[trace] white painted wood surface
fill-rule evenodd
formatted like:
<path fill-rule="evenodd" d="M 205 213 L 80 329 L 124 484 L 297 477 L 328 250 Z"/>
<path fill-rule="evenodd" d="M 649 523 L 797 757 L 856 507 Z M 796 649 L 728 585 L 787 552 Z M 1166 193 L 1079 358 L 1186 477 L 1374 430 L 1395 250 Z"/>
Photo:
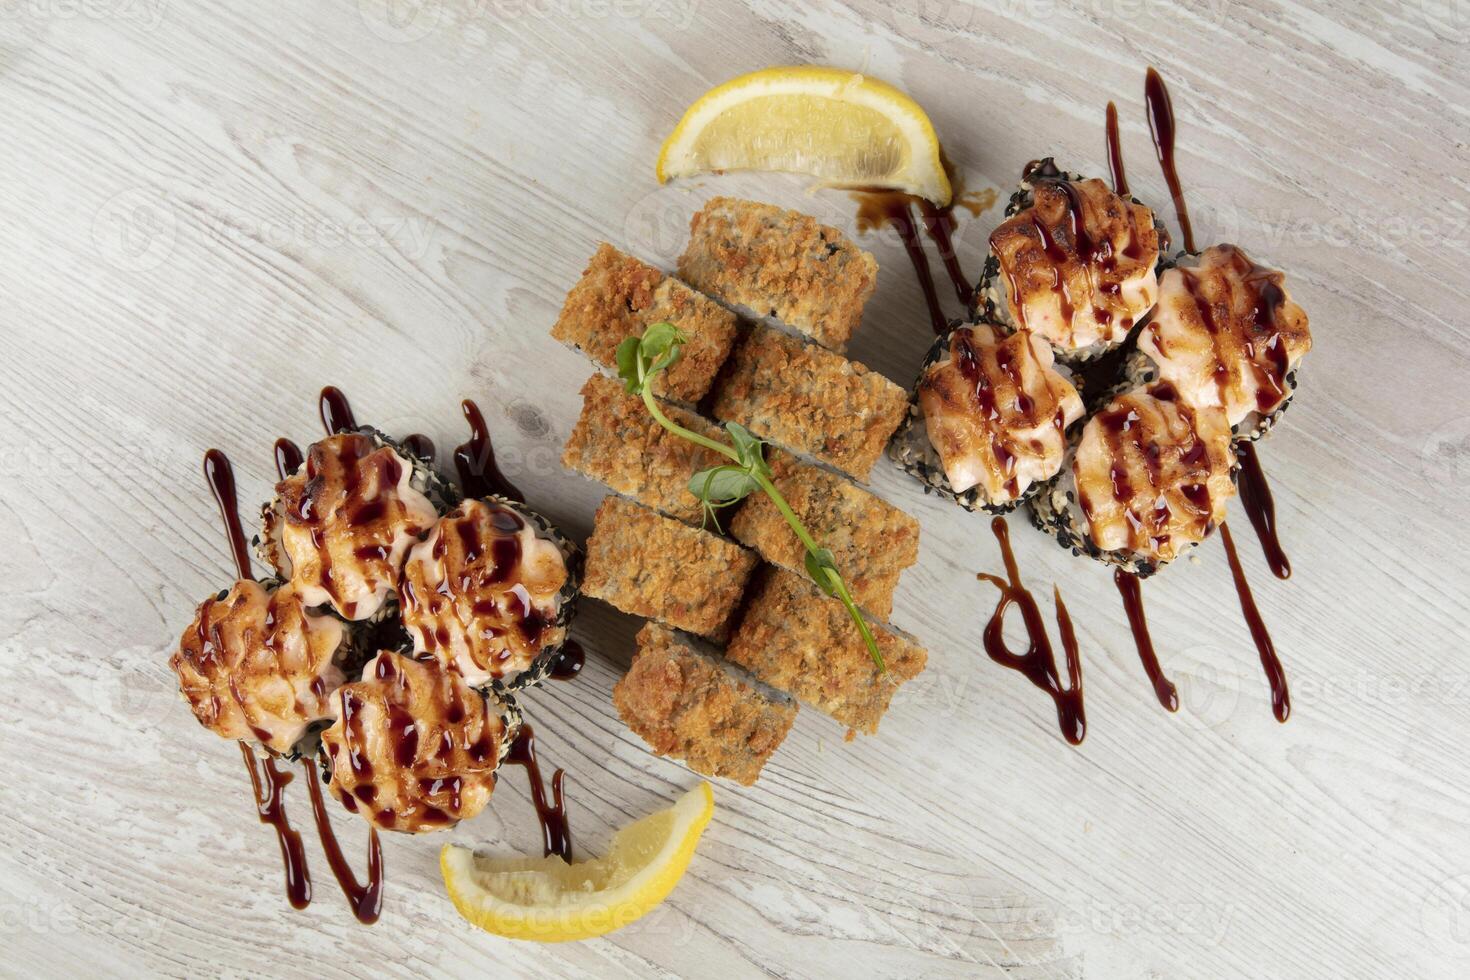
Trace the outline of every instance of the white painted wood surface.
<path fill-rule="evenodd" d="M 1470 967 L 1470 789 L 1465 477 L 1470 476 L 1466 269 L 1470 10 L 1462 0 L 1311 4 L 1272 0 L 1018 0 L 981 7 L 935 0 L 738 4 L 699 0 L 334 0 L 320 3 L 0 0 L 0 442 L 2 723 L 0 727 L 0 970 L 12 974 L 938 976 L 1460 976 Z M 1063 744 L 1046 697 L 981 654 L 978 634 L 995 598 L 973 575 L 1000 565 L 986 522 L 931 498 L 886 464 L 874 485 L 923 520 L 923 559 L 905 578 L 894 617 L 930 646 L 930 671 L 897 699 L 879 737 L 844 744 L 838 726 L 806 711 L 756 789 L 718 788 L 719 812 L 686 879 L 658 912 L 607 939 L 548 948 L 506 943 L 465 926 L 442 893 L 435 857 L 445 837 L 529 854 L 538 840 L 523 778 L 506 778 L 489 812 L 448 835 L 387 840 L 387 909 L 374 929 L 351 919 L 311 841 L 319 899 L 303 913 L 286 907 L 271 831 L 257 824 L 235 748 L 201 731 L 175 696 L 164 659 L 196 602 L 231 578 L 226 546 L 197 467 L 206 446 L 232 455 L 247 503 L 268 493 L 272 439 L 315 437 L 314 394 L 324 382 L 344 387 L 362 420 L 458 442 L 461 396 L 486 407 L 509 474 L 550 516 L 583 535 L 601 491 L 556 464 L 589 365 L 545 336 L 563 295 L 600 238 L 668 264 L 680 248 L 688 215 L 716 189 L 798 205 L 851 230 L 851 202 L 791 178 L 739 176 L 659 189 L 651 176 L 657 146 L 684 106 L 710 85 L 764 64 L 813 61 L 871 70 L 919 98 L 973 187 L 1007 187 L 1026 159 L 1050 153 L 1081 169 L 1104 171 L 1103 104 L 1118 101 L 1134 191 L 1162 202 L 1142 109 L 1142 69 L 1151 62 L 1170 80 L 1181 127 L 1180 164 L 1201 242 L 1230 238 L 1287 271 L 1317 336 L 1297 404 L 1263 449 L 1296 577 L 1273 581 L 1242 518 L 1240 551 L 1293 683 L 1294 717 L 1277 725 L 1218 543 L 1146 586 L 1153 633 L 1184 704 L 1172 717 L 1153 702 L 1109 577 L 1012 520 L 1024 575 L 1043 597 L 1058 582 L 1080 627 L 1091 727 L 1080 750 Z M 686 769 L 653 757 L 617 720 L 608 692 L 631 650 L 632 620 L 590 607 L 577 629 L 592 651 L 583 679 L 530 697 L 545 760 L 566 767 L 574 837 L 586 849 L 694 782 Z M 882 280 L 852 354 L 907 385 L 930 338 L 918 291 L 896 240 L 871 238 Z M 960 229 L 965 267 L 976 272 L 998 206 Z M 297 784 L 290 795 L 298 824 L 310 818 Z M 354 854 L 366 835 L 340 819 Z"/>

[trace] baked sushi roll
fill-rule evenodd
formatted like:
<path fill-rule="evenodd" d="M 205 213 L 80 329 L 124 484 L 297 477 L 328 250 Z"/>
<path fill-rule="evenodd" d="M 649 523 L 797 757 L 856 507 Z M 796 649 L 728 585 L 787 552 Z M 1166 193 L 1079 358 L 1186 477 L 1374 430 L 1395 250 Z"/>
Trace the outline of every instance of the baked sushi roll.
<path fill-rule="evenodd" d="M 491 704 L 484 695 L 470 688 L 460 674 L 436 660 L 417 660 L 389 651 L 380 651 L 362 670 L 361 679 L 338 688 L 333 698 L 335 722 L 322 733 L 322 746 L 329 773 L 329 789 L 343 805 L 379 829 L 416 833 L 445 829 L 484 810 L 495 787 L 496 773 L 519 727 L 519 714 L 510 702 Z"/>
<path fill-rule="evenodd" d="M 685 282 L 731 306 L 746 308 L 758 318 L 770 317 L 834 351 L 844 350 L 877 283 L 877 263 L 871 254 L 857 247 L 838 230 L 821 224 L 808 215 L 757 202 L 725 197 L 712 198 L 691 220 L 689 242 L 678 263 L 679 275 Z"/>
<path fill-rule="evenodd" d="M 258 550 L 262 558 L 297 588 L 308 606 L 327 605 L 349 622 L 379 617 L 393 596 L 407 551 L 433 527 L 443 507 L 459 497 L 424 461 L 370 429 L 336 434 L 310 446 L 302 466 L 276 485 L 276 498 L 264 508 Z"/>
<path fill-rule="evenodd" d="M 543 678 L 564 642 L 578 592 L 581 552 L 538 515 L 507 499 L 466 499 L 437 522 L 426 538 L 411 548 L 403 567 L 399 587 L 399 612 L 418 658 L 433 658 L 459 672 L 473 688 L 494 683 L 514 690 Z"/>
<path fill-rule="evenodd" d="M 687 488 L 692 474 L 729 462 L 725 457 L 666 431 L 650 414 L 640 397 L 628 394 L 623 382 L 599 374 L 591 376 L 582 388 L 583 408 L 562 455 L 562 464 L 646 506 L 688 524 L 701 525 L 705 514 L 700 500 Z M 706 437 L 722 440 L 721 429 L 702 417 L 668 402 L 659 406 L 672 422 Z"/>
<path fill-rule="evenodd" d="M 723 640 L 757 558 L 752 552 L 727 539 L 665 517 L 635 503 L 609 495 L 596 511 L 593 536 L 588 540 L 584 592 L 630 614 L 646 617 L 697 635 Z"/>
<path fill-rule="evenodd" d="M 841 476 L 781 454 L 770 460 L 773 482 L 812 537 L 833 552 L 834 559 L 856 604 L 884 621 L 891 615 L 894 594 L 902 571 L 918 561 L 919 523 L 910 515 Z M 740 542 L 756 550 L 768 562 L 805 576 L 807 551 L 769 497 L 761 492 L 749 495 L 729 523 L 730 533 Z"/>
<path fill-rule="evenodd" d="M 878 670 L 859 631 L 841 602 L 825 595 L 808 579 L 772 566 L 763 566 L 752 586 L 739 624 L 731 635 L 725 656 L 770 686 L 789 693 L 858 732 L 875 734 L 897 688 L 917 676 L 926 666 L 927 652 L 908 636 L 871 620 L 869 624 L 886 664 L 886 672 Z"/>
<path fill-rule="evenodd" d="M 622 720 L 658 755 L 683 761 L 694 772 L 751 786 L 790 730 L 799 708 L 793 698 L 764 684 L 717 653 L 700 648 L 660 625 L 648 622 L 637 635 L 637 651 L 628 671 L 613 688 L 613 702 Z"/>
<path fill-rule="evenodd" d="M 1283 273 L 1257 265 L 1237 246 L 1222 243 L 1181 259 L 1161 275 L 1159 304 L 1152 318 L 1139 333 L 1137 349 L 1151 360 L 1160 378 L 1172 384 L 1187 403 L 1222 408 L 1237 437 L 1253 440 L 1266 433 L 1287 407 L 1295 390 L 1297 366 L 1313 344 L 1306 313 L 1286 293 Z"/>
<path fill-rule="evenodd" d="M 1029 330 L 1008 335 L 992 324 L 980 323 L 959 327 L 935 342 L 926 357 L 904 426 L 890 446 L 890 456 L 928 488 L 970 509 L 1002 514 L 1016 507 L 1060 471 L 1067 449 L 1067 431 L 1084 413 L 1083 401 L 1067 374 L 1055 367 L 1052 347 Z"/>
<path fill-rule="evenodd" d="M 338 618 L 312 613 L 295 587 L 244 579 L 200 604 L 169 662 L 178 678 L 180 690 L 200 724 L 224 738 L 257 742 L 277 755 L 294 756 L 311 733 L 333 715 L 329 696 L 343 684 L 353 647 L 350 629 Z"/>
<path fill-rule="evenodd" d="M 568 292 L 560 316 L 551 331 L 552 337 L 579 350 L 604 367 L 617 371 L 616 349 L 625 338 L 640 336 L 650 324 L 665 321 L 675 324 L 686 339 L 678 360 L 654 380 L 654 393 L 689 403 L 696 402 L 706 393 L 737 337 L 736 316 L 713 300 L 647 264 L 603 242 L 593 256 L 578 283 Z"/>
<path fill-rule="evenodd" d="M 1221 408 L 1190 406 L 1169 383 L 1160 382 L 1119 395 L 1084 425 L 1063 469 L 1051 485 L 1029 502 L 1034 523 L 1076 554 L 1083 554 L 1146 577 L 1204 540 L 1224 518 L 1227 502 L 1236 492 L 1230 427 Z"/>
<path fill-rule="evenodd" d="M 1028 329 L 1052 344 L 1063 361 L 1080 363 L 1097 357 L 1123 343 L 1132 328 L 1146 317 L 1157 300 L 1161 233 L 1151 210 L 1135 200 L 1117 195 L 1103 180 L 1060 172 L 1049 159 L 1032 164 L 1023 177 L 1021 190 L 1012 200 L 1007 219 L 990 234 L 990 252 L 980 290 L 986 318 L 1016 329 Z"/>
<path fill-rule="evenodd" d="M 739 422 L 753 433 L 790 450 L 811 457 L 864 481 L 908 409 L 904 389 L 859 363 L 777 331 L 757 326 L 746 332 L 716 384 L 712 412 L 719 420 Z"/>

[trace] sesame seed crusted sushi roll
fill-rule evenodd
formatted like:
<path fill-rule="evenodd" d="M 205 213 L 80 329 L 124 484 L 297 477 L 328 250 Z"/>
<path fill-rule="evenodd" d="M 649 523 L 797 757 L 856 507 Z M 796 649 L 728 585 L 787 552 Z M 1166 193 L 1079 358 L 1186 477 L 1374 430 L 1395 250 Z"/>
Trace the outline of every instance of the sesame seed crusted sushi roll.
<path fill-rule="evenodd" d="M 1221 408 L 1189 406 L 1168 383 L 1158 383 L 1119 395 L 1086 423 L 1076 438 L 1065 467 L 1051 485 L 1029 502 L 1034 523 L 1068 549 L 1146 577 L 1205 539 L 1224 518 L 1226 503 L 1235 494 L 1234 465 L 1230 428 Z"/>
<path fill-rule="evenodd" d="M 492 701 L 468 686 L 462 676 L 435 660 L 418 660 L 383 650 L 364 667 L 360 680 L 341 686 L 334 696 L 335 722 L 322 733 L 322 746 L 329 772 L 329 789 L 337 799 L 377 828 L 415 834 L 445 829 L 484 810 L 495 787 L 497 772 L 521 723 L 518 711 L 510 701 Z"/>
<path fill-rule="evenodd" d="M 294 586 L 243 579 L 198 606 L 194 620 L 184 632 L 169 664 L 178 676 L 180 691 L 202 726 L 225 738 L 256 741 L 275 754 L 294 757 L 307 737 L 331 717 L 330 694 L 345 682 L 344 672 L 353 653 L 351 628 L 333 616 L 313 614 Z"/>
<path fill-rule="evenodd" d="M 327 605 L 346 620 L 355 621 L 377 618 L 390 609 L 402 565 L 410 547 L 431 529 L 444 507 L 458 499 L 458 493 L 419 458 L 373 430 L 365 429 L 334 435 L 310 446 L 303 465 L 276 486 L 276 498 L 264 507 L 257 547 L 261 557 L 299 590 L 308 606 Z"/>
<path fill-rule="evenodd" d="M 1224 244 L 1211 247 L 1196 256 L 1187 255 L 1161 275 L 1159 304 L 1151 321 L 1139 332 L 1138 350 L 1150 359 L 1162 379 L 1171 383 L 1188 403 L 1222 408 L 1237 437 L 1253 441 L 1266 433 L 1286 409 L 1294 393 L 1297 367 L 1313 344 L 1306 314 L 1286 293 L 1283 273 L 1257 265 L 1237 246 Z"/>
<path fill-rule="evenodd" d="M 1006 336 L 996 325 L 981 323 L 957 328 L 934 344 L 927 355 L 904 425 L 890 447 L 890 456 L 929 488 L 969 509 L 1004 514 L 1029 497 L 1060 470 L 1067 448 L 1066 430 L 1084 414 L 1083 401 L 1067 375 L 1055 367 L 1053 351 L 1047 343 L 1026 330 Z"/>
<path fill-rule="evenodd" d="M 514 690 L 542 679 L 565 641 L 580 583 L 582 552 L 545 520 L 517 503 L 496 496 L 479 500 L 467 499 L 439 520 L 425 539 L 412 547 L 404 566 L 399 587 L 400 615 L 413 640 L 415 655 L 436 659 L 460 673 L 473 688 L 491 684 Z"/>
<path fill-rule="evenodd" d="M 1009 327 L 1029 329 L 1052 344 L 1063 362 L 1082 363 L 1117 347 L 1153 307 L 1158 295 L 1157 266 L 1164 237 L 1152 211 L 1137 201 L 1119 196 L 1103 181 L 1062 172 L 1048 159 L 1028 165 L 1020 190 L 1006 210 L 1008 217 L 990 236 L 990 250 L 979 293 L 985 316 Z"/>

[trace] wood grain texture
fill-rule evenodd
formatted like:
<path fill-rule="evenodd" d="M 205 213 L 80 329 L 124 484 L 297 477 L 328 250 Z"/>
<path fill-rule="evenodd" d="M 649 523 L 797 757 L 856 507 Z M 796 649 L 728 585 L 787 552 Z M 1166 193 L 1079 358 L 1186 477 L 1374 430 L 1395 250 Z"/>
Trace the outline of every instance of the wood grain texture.
<path fill-rule="evenodd" d="M 320 3 L 0 0 L 0 296 L 0 527 L 4 527 L 0 755 L 0 936 L 13 974 L 750 976 L 1463 976 L 1470 958 L 1470 789 L 1465 477 L 1470 476 L 1466 240 L 1470 233 L 1470 14 L 1463 0 L 1375 0 L 1351 5 L 1283 0 L 1018 0 L 982 6 L 932 0 L 715 3 L 711 0 L 324 0 Z M 666 266 L 678 255 L 691 213 L 712 193 L 743 194 L 802 208 L 855 233 L 848 197 L 784 177 L 734 176 L 658 188 L 651 162 L 680 109 L 710 85 L 762 65 L 810 61 L 869 70 L 924 103 L 972 187 L 1008 187 L 1026 159 L 1051 153 L 1075 168 L 1104 173 L 1103 104 L 1117 100 L 1134 192 L 1162 203 L 1142 108 L 1142 68 L 1154 63 L 1170 82 L 1182 132 L 1179 160 L 1200 242 L 1229 238 L 1286 270 L 1317 335 L 1296 405 L 1263 448 L 1296 577 L 1273 581 L 1235 509 L 1242 556 L 1293 683 L 1294 717 L 1277 725 L 1218 543 L 1145 588 L 1154 637 L 1184 702 L 1176 717 L 1153 703 L 1108 575 L 1011 521 L 1024 577 L 1043 594 L 1057 581 L 1080 630 L 1091 728 L 1080 750 L 1063 744 L 1046 697 L 982 657 L 978 635 L 995 597 L 973 574 L 1000 564 L 984 520 L 930 497 L 885 463 L 873 486 L 923 521 L 922 559 L 904 576 L 893 618 L 929 645 L 930 670 L 899 696 L 878 737 L 844 744 L 838 726 L 806 711 L 754 790 L 717 789 L 718 815 L 686 879 L 659 911 L 607 939 L 547 948 L 501 942 L 460 922 L 442 893 L 435 856 L 445 838 L 530 853 L 538 841 L 524 779 L 505 778 L 488 813 L 449 834 L 387 841 L 388 892 L 382 923 L 363 929 L 338 899 L 313 841 L 319 899 L 304 913 L 286 907 L 271 833 L 256 823 L 235 748 L 201 732 L 175 694 L 164 660 L 198 599 L 229 581 L 228 553 L 198 467 L 203 449 L 218 445 L 237 462 L 243 500 L 268 494 L 272 439 L 315 437 L 314 394 L 324 382 L 344 387 L 363 421 L 460 440 L 457 399 L 474 396 L 492 419 L 507 474 L 555 521 L 583 536 L 602 490 L 557 465 L 590 366 L 545 333 L 599 239 Z M 576 630 L 592 650 L 583 677 L 529 697 L 544 760 L 566 767 L 574 837 L 595 851 L 620 824 L 670 801 L 694 777 L 647 751 L 618 721 L 608 698 L 638 624 L 590 603 Z M 920 296 L 897 240 L 873 234 L 881 281 L 851 354 L 906 386 L 930 339 Z M 976 274 L 999 206 L 959 228 L 963 263 Z M 344 838 L 360 848 L 365 834 L 343 816 Z"/>

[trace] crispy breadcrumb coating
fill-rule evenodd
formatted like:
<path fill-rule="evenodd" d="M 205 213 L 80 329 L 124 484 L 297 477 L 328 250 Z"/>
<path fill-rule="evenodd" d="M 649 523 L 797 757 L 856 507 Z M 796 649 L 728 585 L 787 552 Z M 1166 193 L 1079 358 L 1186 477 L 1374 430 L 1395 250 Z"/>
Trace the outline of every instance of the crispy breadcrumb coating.
<path fill-rule="evenodd" d="M 855 624 L 840 601 L 824 596 L 810 581 L 782 569 L 765 566 L 756 577 L 742 617 L 731 638 L 725 655 L 774 688 L 787 692 L 858 731 L 874 735 L 898 687 L 919 674 L 927 662 L 927 652 L 908 638 L 875 624 L 870 624 L 888 670 L 880 674 Z"/>
<path fill-rule="evenodd" d="M 698 652 L 665 628 L 649 622 L 637 635 L 638 651 L 627 674 L 613 688 L 613 702 L 626 725 L 647 742 L 655 754 L 682 760 L 693 772 L 752 785 L 762 769 L 791 728 L 798 710 L 794 701 L 737 678 L 735 669 L 715 655 Z"/>
<path fill-rule="evenodd" d="M 594 374 L 582 388 L 583 409 L 562 455 L 563 465 L 667 515 L 689 524 L 701 524 L 702 512 L 700 501 L 687 489 L 690 477 L 698 471 L 727 462 L 724 458 L 667 431 L 655 421 L 640 398 L 627 393 L 622 381 Z M 720 438 L 719 428 L 693 413 L 664 402 L 661 406 L 672 422 L 711 438 Z"/>
<path fill-rule="evenodd" d="M 891 615 L 893 595 L 903 570 L 918 561 L 919 524 L 913 517 L 840 476 L 782 455 L 771 462 L 774 483 L 815 540 L 832 551 L 838 568 L 858 605 L 884 621 Z M 768 496 L 756 492 L 750 495 L 729 524 L 734 538 L 758 551 L 766 561 L 804 575 L 806 550 Z"/>
<path fill-rule="evenodd" d="M 654 393 L 693 403 L 705 394 L 736 339 L 736 318 L 730 311 L 655 268 L 603 242 L 593 256 L 578 283 L 569 291 L 560 315 L 550 334 L 559 341 L 580 349 L 597 363 L 616 369 L 616 349 L 624 338 L 641 335 L 650 324 L 666 320 L 676 325 L 687 339 L 678 361 L 654 381 Z"/>
<path fill-rule="evenodd" d="M 877 264 L 872 255 L 854 245 L 838 230 L 821 224 L 809 216 L 752 201 L 716 196 L 691 218 L 691 238 L 679 263 L 679 275 L 696 288 L 732 305 L 748 307 L 761 316 L 770 315 L 833 350 L 842 351 L 860 322 L 863 308 L 876 287 Z"/>
<path fill-rule="evenodd" d="M 609 495 L 597 509 L 593 536 L 588 540 L 584 592 L 631 614 L 652 618 L 695 634 L 722 640 L 757 558 L 739 545 L 698 528 L 687 526 L 625 499 Z"/>
<path fill-rule="evenodd" d="M 907 395 L 899 386 L 861 364 L 767 328 L 755 327 L 742 338 L 715 389 L 713 414 L 721 420 L 739 422 L 756 434 L 794 451 L 809 455 L 864 480 L 907 411 Z"/>

